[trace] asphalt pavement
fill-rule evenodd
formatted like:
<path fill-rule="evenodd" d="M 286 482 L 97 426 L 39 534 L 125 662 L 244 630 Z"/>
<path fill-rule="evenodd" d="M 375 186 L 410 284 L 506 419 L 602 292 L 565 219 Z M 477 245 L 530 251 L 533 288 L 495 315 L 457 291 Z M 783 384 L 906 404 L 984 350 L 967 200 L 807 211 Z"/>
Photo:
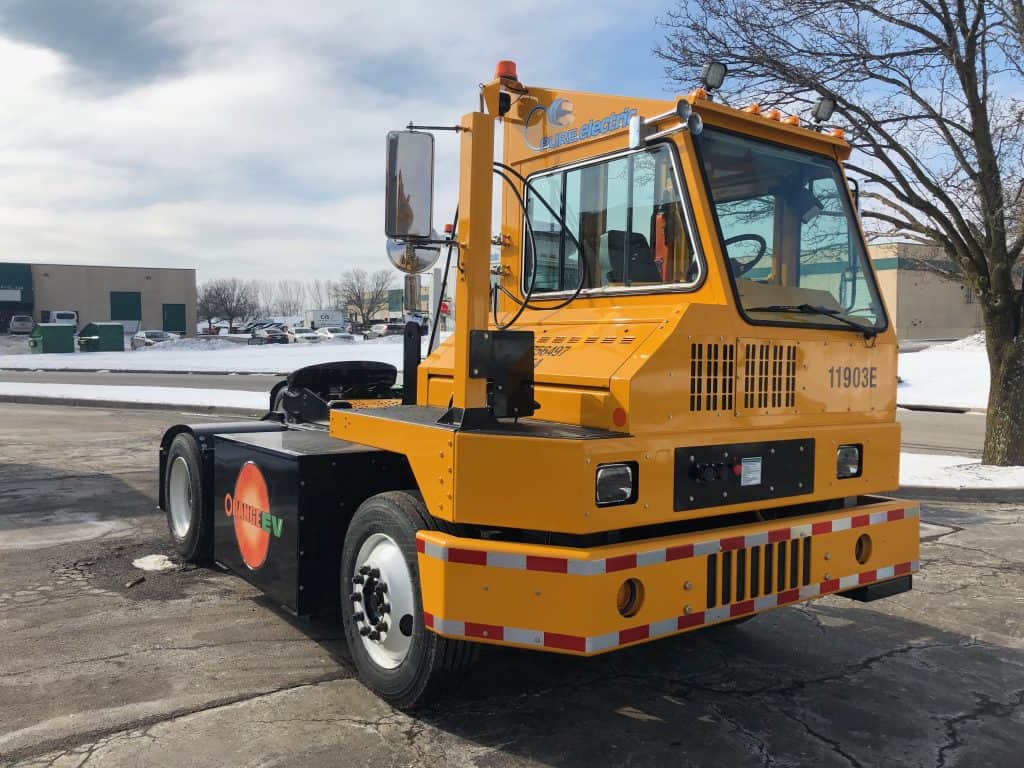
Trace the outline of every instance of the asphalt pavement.
<path fill-rule="evenodd" d="M 921 569 L 912 592 L 867 605 L 833 597 L 763 615 L 739 627 L 702 631 L 587 660 L 486 647 L 471 680 L 432 708 L 412 718 L 381 703 L 355 680 L 337 624 L 291 618 L 238 577 L 212 569 L 180 568 L 165 574 L 144 573 L 131 566 L 137 556 L 172 552 L 163 517 L 154 512 L 157 439 L 177 413 L 0 404 L 0 765 L 39 766 L 372 766 L 425 765 L 450 766 L 1018 766 L 1024 741 L 1024 506 L 952 502 L 923 505 Z"/>

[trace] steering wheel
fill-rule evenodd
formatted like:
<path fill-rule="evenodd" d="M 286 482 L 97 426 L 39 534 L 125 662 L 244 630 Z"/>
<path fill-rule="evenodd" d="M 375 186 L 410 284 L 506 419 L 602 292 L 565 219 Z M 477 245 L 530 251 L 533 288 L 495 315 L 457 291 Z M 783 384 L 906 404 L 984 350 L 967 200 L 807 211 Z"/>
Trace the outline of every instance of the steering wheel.
<path fill-rule="evenodd" d="M 767 243 L 765 238 L 757 234 L 749 233 L 731 237 L 725 240 L 723 244 L 727 251 L 730 245 L 740 242 L 750 241 L 758 243 L 759 250 L 755 257 L 748 261 L 742 262 L 736 259 L 730 257 L 729 260 L 732 266 L 734 276 L 739 277 L 749 272 L 763 259 L 767 252 Z"/>

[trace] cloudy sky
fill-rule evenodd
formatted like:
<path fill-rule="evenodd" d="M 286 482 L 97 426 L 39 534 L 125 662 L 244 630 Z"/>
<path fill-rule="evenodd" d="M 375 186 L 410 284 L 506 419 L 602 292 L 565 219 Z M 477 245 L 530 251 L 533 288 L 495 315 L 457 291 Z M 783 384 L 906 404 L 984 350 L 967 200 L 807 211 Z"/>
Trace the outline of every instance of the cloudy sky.
<path fill-rule="evenodd" d="M 0 261 L 14 261 L 198 267 L 201 277 L 334 277 L 346 267 L 383 265 L 383 146 L 385 133 L 410 121 L 449 123 L 476 106 L 476 84 L 490 78 L 497 58 L 514 58 L 523 81 L 592 91 L 662 96 L 667 86 L 651 48 L 659 40 L 655 20 L 665 2 L 605 0 L 579 3 L 521 0 L 515 3 L 318 0 L 0 0 Z M 455 139 L 438 136 L 438 218 L 447 218 L 455 202 Z"/>

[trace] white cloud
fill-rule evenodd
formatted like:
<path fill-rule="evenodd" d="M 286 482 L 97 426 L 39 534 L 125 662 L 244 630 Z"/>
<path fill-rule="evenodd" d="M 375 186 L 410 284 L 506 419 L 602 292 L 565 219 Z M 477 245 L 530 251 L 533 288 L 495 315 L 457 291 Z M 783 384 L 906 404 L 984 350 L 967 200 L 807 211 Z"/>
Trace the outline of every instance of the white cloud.
<path fill-rule="evenodd" d="M 452 123 L 476 105 L 476 83 L 489 78 L 497 58 L 518 59 L 523 80 L 579 87 L 581 67 L 594 57 L 624 55 L 600 51 L 599 34 L 637 13 L 655 14 L 655 10 L 605 0 L 585 6 L 530 1 L 506 5 L 456 2 L 414 3 L 262 2 L 149 0 L 155 15 L 149 30 L 181 53 L 180 62 L 154 79 L 123 85 L 91 81 L 85 64 L 51 50 L 0 35 L 0 70 L 6 75 L 0 108 L 0 259 L 10 260 L 198 266 L 201 278 L 230 275 L 276 277 L 284 264 L 288 277 L 329 277 L 350 266 L 375 267 L 383 263 L 382 200 L 384 133 L 411 120 Z M 446 220 L 455 197 L 456 141 L 438 137 L 438 217 Z"/>

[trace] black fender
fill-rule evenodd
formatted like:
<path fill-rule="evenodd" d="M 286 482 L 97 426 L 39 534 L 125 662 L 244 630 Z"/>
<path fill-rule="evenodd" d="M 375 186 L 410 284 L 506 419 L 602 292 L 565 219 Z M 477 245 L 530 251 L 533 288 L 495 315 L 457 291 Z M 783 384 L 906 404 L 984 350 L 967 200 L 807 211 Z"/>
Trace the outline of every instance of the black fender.
<path fill-rule="evenodd" d="M 191 434 L 196 440 L 202 457 L 202 471 L 201 486 L 203 490 L 203 509 L 209 509 L 212 502 L 212 490 L 214 458 L 214 435 L 284 431 L 286 427 L 278 421 L 267 419 L 259 421 L 226 422 L 203 424 L 177 424 L 167 429 L 161 439 L 159 451 L 158 508 L 166 512 L 165 503 L 166 463 L 168 450 L 174 438 L 183 433 Z"/>

